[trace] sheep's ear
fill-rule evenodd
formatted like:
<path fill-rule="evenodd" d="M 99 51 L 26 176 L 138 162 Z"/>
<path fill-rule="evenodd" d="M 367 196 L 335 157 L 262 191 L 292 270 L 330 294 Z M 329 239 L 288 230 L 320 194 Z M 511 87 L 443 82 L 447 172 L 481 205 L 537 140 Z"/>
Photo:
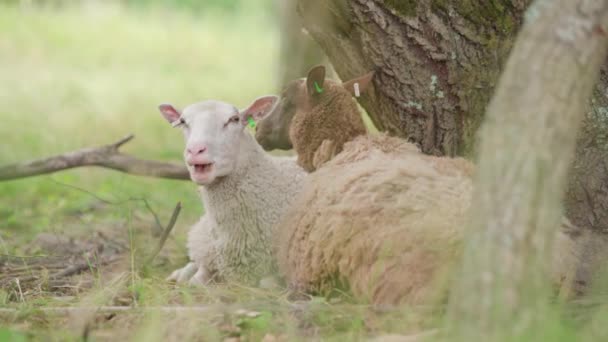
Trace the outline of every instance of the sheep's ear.
<path fill-rule="evenodd" d="M 159 110 L 163 116 L 169 123 L 173 123 L 179 120 L 181 116 L 180 112 L 171 105 L 169 104 L 162 104 L 158 106 Z"/>
<path fill-rule="evenodd" d="M 326 73 L 324 65 L 319 65 L 312 68 L 308 73 L 306 81 L 308 95 L 312 97 L 313 96 L 319 94 L 323 92 L 323 88 L 325 77 L 325 73 Z"/>
<path fill-rule="evenodd" d="M 268 95 L 257 98 L 253 102 L 253 103 L 246 108 L 241 110 L 240 111 L 241 122 L 246 126 L 249 122 L 249 118 L 250 118 L 257 122 L 268 114 L 273 110 L 275 106 L 278 102 L 279 97 L 272 95 Z"/>
<path fill-rule="evenodd" d="M 371 83 L 371 81 L 374 75 L 374 70 L 364 75 L 356 78 L 355 78 L 343 83 L 342 86 L 354 96 L 357 97 L 366 90 Z"/>

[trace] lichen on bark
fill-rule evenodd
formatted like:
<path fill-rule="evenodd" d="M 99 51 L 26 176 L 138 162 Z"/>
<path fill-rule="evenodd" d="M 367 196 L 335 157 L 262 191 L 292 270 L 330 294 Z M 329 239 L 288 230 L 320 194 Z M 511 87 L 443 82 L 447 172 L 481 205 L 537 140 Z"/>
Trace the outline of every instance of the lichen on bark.
<path fill-rule="evenodd" d="M 462 269 L 451 294 L 448 316 L 448 332 L 451 340 L 504 340 L 505 335 L 517 341 L 547 325 L 544 313 L 549 306 L 548 261 L 551 255 L 557 229 L 560 225 L 560 216 L 569 167 L 574 156 L 578 129 L 583 127 L 582 122 L 601 67 L 605 63 L 608 49 L 608 36 L 595 31 L 594 27 L 608 20 L 608 1 L 596 1 L 594 11 L 586 12 L 580 9 L 586 0 L 553 0 L 534 22 L 528 22 L 520 33 L 487 111 L 487 117 L 480 131 L 481 142 L 472 206 L 470 229 L 466 239 Z M 555 22 L 570 23 L 556 29 Z"/>
<path fill-rule="evenodd" d="M 393 9 L 399 13 L 406 17 L 412 16 L 416 14 L 417 2 L 416 0 L 384 0 L 384 2 L 388 7 Z"/>

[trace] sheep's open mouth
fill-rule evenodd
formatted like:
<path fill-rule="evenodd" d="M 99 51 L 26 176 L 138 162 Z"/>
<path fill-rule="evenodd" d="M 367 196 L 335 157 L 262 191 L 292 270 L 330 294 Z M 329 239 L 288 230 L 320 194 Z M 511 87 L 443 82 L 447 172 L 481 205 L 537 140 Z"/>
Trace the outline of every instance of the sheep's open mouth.
<path fill-rule="evenodd" d="M 213 163 L 207 163 L 203 164 L 196 164 L 192 165 L 196 173 L 206 173 L 210 171 L 213 165 Z"/>

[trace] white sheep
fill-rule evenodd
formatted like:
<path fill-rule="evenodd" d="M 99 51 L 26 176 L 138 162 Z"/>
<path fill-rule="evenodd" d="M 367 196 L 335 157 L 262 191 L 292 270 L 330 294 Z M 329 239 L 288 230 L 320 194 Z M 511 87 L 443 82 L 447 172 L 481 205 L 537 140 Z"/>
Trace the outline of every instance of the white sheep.
<path fill-rule="evenodd" d="M 271 245 L 271 229 L 299 190 L 305 173 L 295 162 L 293 158 L 278 158 L 267 155 L 245 128 L 249 119 L 258 120 L 271 111 L 277 100 L 276 95 L 257 98 L 248 108 L 239 111 L 235 106 L 220 101 L 210 100 L 189 105 L 181 112 L 167 104 L 159 105 L 160 112 L 173 126 L 182 128 L 185 140 L 184 158 L 192 179 L 199 187 L 206 213 L 190 230 L 187 244 L 191 262 L 184 267 L 173 272 L 168 279 L 180 282 L 188 281 L 192 284 L 204 284 L 210 281 L 232 281 L 255 285 L 263 277 L 274 273 Z"/>

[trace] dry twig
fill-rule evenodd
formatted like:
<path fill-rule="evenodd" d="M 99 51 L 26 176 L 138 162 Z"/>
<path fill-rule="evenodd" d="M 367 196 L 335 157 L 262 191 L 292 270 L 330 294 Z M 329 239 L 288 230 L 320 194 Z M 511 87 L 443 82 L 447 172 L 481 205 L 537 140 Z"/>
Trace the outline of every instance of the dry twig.
<path fill-rule="evenodd" d="M 155 250 L 151 254 L 147 259 L 146 264 L 150 264 L 162 249 L 166 241 L 176 222 L 178 217 L 181 210 L 181 202 L 178 202 L 173 212 L 169 222 L 165 229 L 164 229 L 159 241 L 159 244 Z"/>
<path fill-rule="evenodd" d="M 57 273 L 51 276 L 51 279 L 57 279 L 61 278 L 66 277 L 80 273 L 86 270 L 91 270 L 104 265 L 110 264 L 120 259 L 120 255 L 115 255 L 113 256 L 104 258 L 100 258 L 99 262 L 95 263 L 90 263 L 88 260 L 68 267 Z"/>

